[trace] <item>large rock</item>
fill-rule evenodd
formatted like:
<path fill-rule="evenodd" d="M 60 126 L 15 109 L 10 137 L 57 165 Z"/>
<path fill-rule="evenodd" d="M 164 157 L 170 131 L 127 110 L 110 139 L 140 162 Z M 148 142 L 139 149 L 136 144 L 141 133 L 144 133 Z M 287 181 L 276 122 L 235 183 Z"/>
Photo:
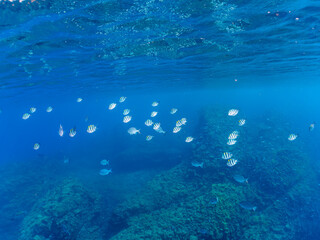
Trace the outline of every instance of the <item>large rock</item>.
<path fill-rule="evenodd" d="M 35 204 L 31 211 L 23 220 L 21 231 L 20 240 L 43 240 L 47 239 L 72 240 L 88 240 L 92 239 L 97 240 L 102 239 L 101 229 L 97 226 L 100 224 L 100 217 L 98 203 L 98 197 L 84 188 L 80 183 L 72 179 L 67 179 L 60 185 L 51 190 Z"/>

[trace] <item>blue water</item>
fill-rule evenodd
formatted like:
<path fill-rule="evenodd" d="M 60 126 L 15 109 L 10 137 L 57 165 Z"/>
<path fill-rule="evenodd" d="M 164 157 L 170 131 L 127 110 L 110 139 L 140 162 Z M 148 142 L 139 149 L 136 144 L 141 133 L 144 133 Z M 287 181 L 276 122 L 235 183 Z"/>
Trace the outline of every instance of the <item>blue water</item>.
<path fill-rule="evenodd" d="M 247 237 L 254 231 L 240 226 L 236 233 L 221 229 L 224 237 L 218 238 L 208 226 L 196 225 L 209 219 L 197 215 L 195 223 L 185 223 L 182 217 L 173 223 L 168 220 L 168 232 L 159 234 L 152 227 L 158 222 L 157 211 L 171 211 L 167 206 L 151 209 L 148 204 L 157 200 L 143 195 L 151 196 L 167 186 L 148 188 L 148 184 L 160 179 L 174 187 L 170 174 L 175 168 L 185 172 L 186 179 L 176 179 L 188 185 L 196 183 L 208 190 L 202 192 L 204 199 L 211 190 L 211 184 L 233 183 L 232 172 L 227 166 L 218 172 L 226 174 L 213 179 L 207 176 L 215 176 L 217 167 L 208 165 L 205 156 L 218 156 L 229 147 L 220 145 L 220 140 L 226 138 L 232 129 L 224 130 L 224 123 L 228 124 L 228 109 L 239 109 L 239 118 L 247 119 L 236 151 L 243 157 L 234 168 L 242 174 L 252 173 L 252 191 L 257 193 L 257 214 L 288 228 L 278 229 L 272 228 L 277 235 L 269 235 L 264 239 L 317 239 L 318 229 L 312 224 L 320 220 L 319 186 L 320 182 L 319 154 L 320 140 L 319 128 L 320 118 L 319 80 L 320 74 L 320 2 L 311 0 L 299 1 L 184 0 L 180 1 L 159 0 L 93 1 L 56 1 L 50 0 L 13 2 L 0 0 L 0 138 L 0 202 L 1 206 L 0 239 L 56 239 L 89 239 L 79 231 L 76 222 L 71 227 L 65 223 L 52 224 L 45 236 L 37 238 L 24 235 L 29 221 L 41 211 L 40 205 L 46 203 L 66 179 L 78 181 L 89 191 L 99 195 L 100 216 L 92 220 L 105 239 L 161 239 L 196 239 L 256 239 Z M 275 152 L 285 150 L 292 180 L 297 174 L 291 164 L 302 156 L 304 176 L 279 197 L 276 189 L 262 190 L 266 183 L 255 175 L 255 162 L 247 164 L 248 156 L 259 160 L 271 158 Z M 118 207 L 140 195 L 149 207 L 141 206 L 128 211 L 127 223 L 114 224 Z M 297 221 L 283 223 L 266 209 L 282 199 L 289 210 L 284 213 Z M 160 123 L 166 134 L 160 134 L 144 124 L 154 109 L 159 113 L 152 121 Z M 108 159 L 113 172 L 106 176 L 99 176 L 101 159 Z M 191 160 L 196 159 L 195 151 L 204 154 L 197 161 L 205 161 L 204 170 L 191 167 Z M 178 120 L 184 117 L 188 121 L 179 133 L 173 135 L 172 130 Z M 135 218 L 146 228 L 136 230 L 128 223 Z M 123 123 L 123 111 L 130 108 L 131 123 Z M 21 116 L 34 106 L 38 110 L 25 121 Z M 141 129 L 141 134 L 128 135 L 129 126 Z M 89 124 L 97 125 L 97 131 L 91 134 L 86 132 Z M 70 128 L 75 128 L 78 132 L 73 139 L 68 136 Z M 289 142 L 288 137 L 292 132 L 298 135 L 297 141 Z M 190 201 L 182 197 L 173 201 L 171 205 Z M 211 108 L 217 115 L 211 119 L 205 114 Z M 60 123 L 65 131 L 62 138 L 58 133 Z M 207 135 L 210 129 L 221 129 L 212 132 L 214 141 Z M 184 141 L 189 135 L 195 138 L 191 144 Z M 116 109 L 108 110 L 108 105 L 117 102 Z M 120 96 L 128 97 L 125 102 L 119 103 Z M 266 169 L 278 169 L 275 165 L 266 165 Z M 169 114 L 173 107 L 178 109 L 177 114 Z M 41 144 L 39 150 L 32 149 L 35 143 Z M 236 218 L 228 224 L 238 224 L 240 220 Z M 48 106 L 54 107 L 51 113 L 45 112 Z M 312 132 L 308 129 L 313 122 L 316 126 Z M 147 134 L 155 137 L 150 141 L 146 141 Z M 159 106 L 151 107 L 153 101 L 159 102 Z M 171 230 L 177 232 L 174 238 L 169 234 Z M 261 141 L 269 142 L 265 146 L 261 148 Z M 153 237 L 143 233 L 149 229 Z M 214 148 L 208 152 L 203 145 Z M 84 100 L 79 103 L 75 100 L 80 97 Z M 41 229 L 29 224 L 31 229 Z M 302 198 L 295 198 L 301 191 Z M 170 195 L 170 187 L 164 193 Z M 145 212 L 148 217 L 138 215 Z M 136 235 L 130 235 L 131 228 Z M 281 171 L 273 174 L 281 176 Z M 208 124 L 209 130 L 204 128 Z"/>

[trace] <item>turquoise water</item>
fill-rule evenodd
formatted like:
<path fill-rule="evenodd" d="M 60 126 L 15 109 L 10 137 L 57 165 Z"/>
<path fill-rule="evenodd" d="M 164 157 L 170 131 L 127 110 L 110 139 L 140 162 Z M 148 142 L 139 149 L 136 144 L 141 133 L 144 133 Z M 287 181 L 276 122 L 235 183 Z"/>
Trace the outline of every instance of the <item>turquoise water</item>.
<path fill-rule="evenodd" d="M 211 0 L 171 1 L 167 0 L 133 1 L 0 1 L 0 119 L 1 127 L 0 162 L 0 240 L 21 240 L 180 239 L 264 239 L 318 239 L 320 214 L 319 191 L 320 184 L 319 149 L 319 38 L 319 1 L 271 1 Z M 231 160 L 223 159 L 224 153 L 232 154 Z M 128 130 L 133 127 L 140 131 L 135 134 Z M 124 109 L 130 109 L 127 119 L 124 114 Z M 153 120 L 150 127 L 145 123 L 148 119 Z"/>

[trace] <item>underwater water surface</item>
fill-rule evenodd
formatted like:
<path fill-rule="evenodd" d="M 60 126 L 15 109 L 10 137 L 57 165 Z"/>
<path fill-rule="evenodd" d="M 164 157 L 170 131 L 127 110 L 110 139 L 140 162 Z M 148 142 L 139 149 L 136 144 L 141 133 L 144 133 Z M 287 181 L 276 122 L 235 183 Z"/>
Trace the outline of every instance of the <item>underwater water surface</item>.
<path fill-rule="evenodd" d="M 302 0 L 268 0 L 264 1 L 220 0 L 99 0 L 80 1 L 42 0 L 0 0 L 0 192 L 0 240 L 100 240 L 171 239 L 304 240 L 319 240 L 320 202 L 320 135 L 319 131 L 320 113 L 320 67 L 320 1 Z"/>

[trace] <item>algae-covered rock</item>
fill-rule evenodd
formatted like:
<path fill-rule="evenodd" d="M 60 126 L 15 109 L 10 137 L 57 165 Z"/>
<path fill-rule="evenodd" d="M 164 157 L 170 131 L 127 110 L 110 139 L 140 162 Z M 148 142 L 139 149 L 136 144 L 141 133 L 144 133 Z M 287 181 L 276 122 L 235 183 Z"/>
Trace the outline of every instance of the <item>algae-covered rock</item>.
<path fill-rule="evenodd" d="M 102 239 L 101 229 L 98 227 L 99 221 L 99 216 L 98 199 L 96 195 L 87 190 L 78 182 L 72 179 L 66 179 L 63 183 L 51 190 L 35 204 L 30 213 L 24 218 L 21 229 L 20 240 L 25 240 L 36 239 L 40 240 L 49 239 L 87 240 L 92 239 Z"/>
<path fill-rule="evenodd" d="M 315 176 L 309 164 L 308 157 L 304 155 L 301 149 L 288 141 L 285 137 L 287 130 L 283 129 L 276 129 L 276 119 L 261 120 L 251 134 L 245 127 L 240 129 L 235 118 L 228 118 L 226 112 L 208 108 L 204 113 L 200 128 L 200 134 L 193 145 L 193 152 L 191 156 L 175 167 L 159 175 L 149 182 L 144 190 L 128 199 L 116 208 L 109 224 L 113 240 L 128 239 L 221 239 L 256 240 L 295 239 L 297 235 L 302 239 L 307 239 L 307 229 L 301 229 L 302 212 L 310 215 L 319 216 L 307 208 L 315 201 L 314 188 L 305 188 L 314 184 Z M 220 158 L 223 151 L 231 151 L 240 162 L 232 168 L 226 166 L 226 161 Z M 226 144 L 229 135 L 234 130 L 238 130 L 240 134 L 238 143 L 232 147 Z M 234 174 L 241 174 L 249 179 L 249 183 L 238 183 L 233 178 Z M 243 208 L 239 204 L 244 201 L 252 203 L 257 207 L 256 211 Z M 195 168 L 190 165 L 193 160 L 204 163 L 204 168 Z M 310 200 L 306 197 L 311 195 Z"/>

